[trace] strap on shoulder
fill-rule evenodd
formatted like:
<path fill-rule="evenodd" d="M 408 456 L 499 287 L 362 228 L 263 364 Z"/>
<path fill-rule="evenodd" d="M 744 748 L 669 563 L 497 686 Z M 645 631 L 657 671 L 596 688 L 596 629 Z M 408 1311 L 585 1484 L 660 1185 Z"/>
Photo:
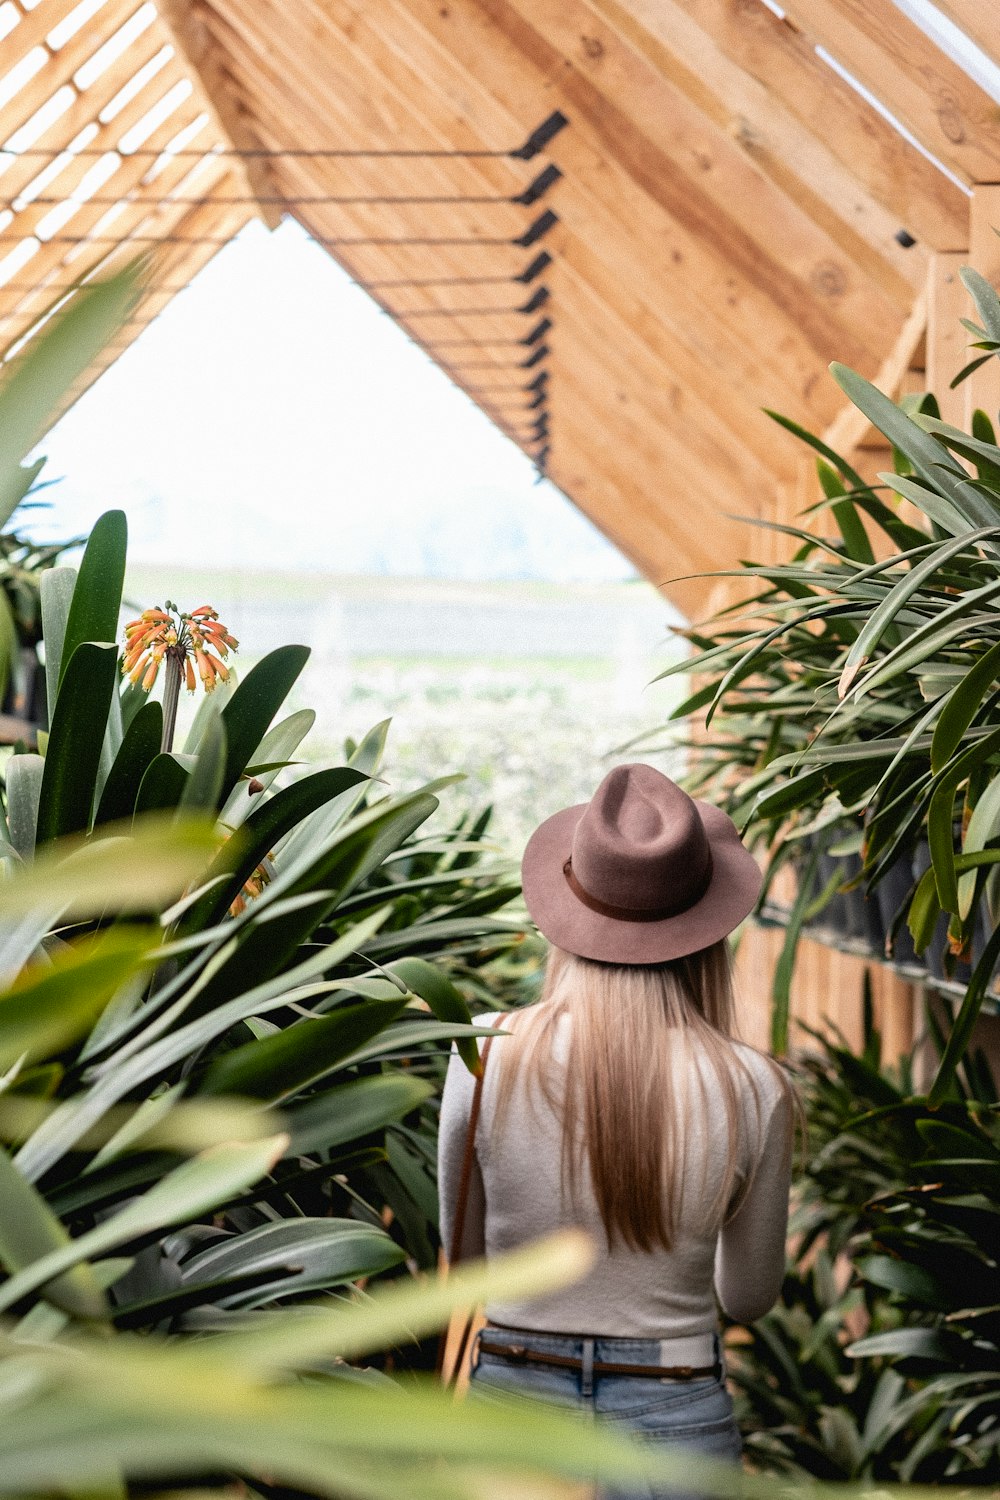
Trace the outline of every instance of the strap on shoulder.
<path fill-rule="evenodd" d="M 482 1095 L 487 1063 L 494 1036 L 486 1038 L 481 1056 L 481 1068 L 476 1080 L 467 1128 L 466 1138 L 458 1189 L 449 1258 L 449 1265 L 455 1266 L 462 1258 L 461 1247 L 464 1234 L 472 1170 L 475 1156 L 475 1136 L 481 1109 Z"/>

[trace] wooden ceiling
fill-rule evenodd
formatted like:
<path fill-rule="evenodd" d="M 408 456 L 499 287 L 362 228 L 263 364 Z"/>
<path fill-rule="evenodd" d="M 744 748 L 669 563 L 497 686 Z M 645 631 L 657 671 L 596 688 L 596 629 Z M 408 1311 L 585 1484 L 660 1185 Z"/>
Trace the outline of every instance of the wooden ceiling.
<path fill-rule="evenodd" d="M 787 15 L 761 0 L 166 0 L 0 0 L 0 343 L 13 355 L 76 282 L 141 251 L 151 254 L 148 291 L 112 358 L 249 218 L 296 217 L 535 459 L 576 504 L 655 582 L 729 564 L 762 548 L 736 516 L 787 517 L 800 490 L 798 449 L 761 411 L 773 407 L 813 429 L 864 442 L 864 424 L 852 426 L 825 365 L 837 358 L 896 389 L 920 354 L 928 303 L 968 246 L 980 185 L 1000 182 L 1000 107 L 890 0 L 788 0 Z M 937 0 L 937 5 L 982 48 L 1000 49 L 981 0 Z M 557 111 L 567 122 L 534 156 L 515 153 Z M 701 612 L 703 585 L 677 581 L 667 590 L 688 613 Z M 552 264 L 527 282 L 516 279 L 544 251 Z M 512 202 L 540 179 L 537 202 Z"/>

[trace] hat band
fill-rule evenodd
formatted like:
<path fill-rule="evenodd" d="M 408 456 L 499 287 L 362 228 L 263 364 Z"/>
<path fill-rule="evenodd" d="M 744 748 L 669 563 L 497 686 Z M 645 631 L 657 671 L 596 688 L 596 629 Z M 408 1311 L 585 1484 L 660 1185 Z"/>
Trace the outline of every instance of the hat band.
<path fill-rule="evenodd" d="M 698 890 L 683 902 L 651 910 L 622 907 L 604 902 L 593 896 L 580 884 L 572 869 L 571 859 L 567 859 L 563 868 L 564 875 L 571 890 L 580 902 L 596 913 L 617 920 L 631 922 L 650 922 L 663 920 L 683 914 L 697 904 L 706 894 L 711 883 L 713 872 L 713 861 L 709 850 L 705 874 Z"/>

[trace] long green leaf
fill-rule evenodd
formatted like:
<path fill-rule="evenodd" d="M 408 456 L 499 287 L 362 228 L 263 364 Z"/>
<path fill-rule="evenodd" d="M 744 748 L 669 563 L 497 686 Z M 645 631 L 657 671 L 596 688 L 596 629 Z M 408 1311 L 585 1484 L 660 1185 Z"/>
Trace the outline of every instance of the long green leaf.
<path fill-rule="evenodd" d="M 995 777 L 989 783 L 980 796 L 973 809 L 962 841 L 962 854 L 956 862 L 960 869 L 965 858 L 986 850 L 989 843 L 1000 835 L 1000 777 Z M 976 884 L 975 875 L 962 875 L 959 880 L 959 913 L 964 920 L 969 914 Z"/>
<path fill-rule="evenodd" d="M 1000 641 L 980 657 L 951 692 L 941 711 L 933 734 L 931 748 L 931 769 L 936 774 L 942 771 L 956 750 L 980 708 L 985 695 L 1000 674 Z"/>
<path fill-rule="evenodd" d="M 419 1338 L 442 1326 L 454 1309 L 513 1296 L 535 1297 L 578 1280 L 592 1265 L 594 1252 L 590 1239 L 579 1230 L 568 1230 L 487 1262 L 460 1265 L 448 1274 L 423 1283 L 397 1282 L 352 1305 L 311 1309 L 309 1317 L 279 1312 L 252 1330 L 221 1334 L 213 1343 L 213 1352 L 223 1359 L 236 1359 L 249 1371 L 256 1370 L 262 1377 L 335 1355 L 351 1361 L 404 1339 Z M 208 1348 L 194 1355 L 199 1364 L 208 1360 Z"/>
<path fill-rule="evenodd" d="M 206 726 L 198 746 L 194 766 L 182 788 L 178 807 L 181 814 L 192 812 L 214 812 L 219 804 L 227 755 L 225 726 L 221 715 L 212 718 Z"/>
<path fill-rule="evenodd" d="M 994 340 L 1000 341 L 1000 307 L 996 291 L 990 282 L 978 271 L 971 267 L 962 267 L 959 274 L 964 285 L 973 298 L 986 331 Z"/>
<path fill-rule="evenodd" d="M 274 1102 L 320 1079 L 360 1047 L 384 1030 L 406 1005 L 405 997 L 384 1001 L 366 1000 L 356 1005 L 341 1006 L 330 1015 L 296 1022 L 271 1036 L 255 1040 L 222 1055 L 209 1068 L 201 1087 L 205 1094 L 237 1094 Z"/>
<path fill-rule="evenodd" d="M 6 764 L 7 823 L 12 844 L 23 860 L 29 861 L 33 858 L 36 845 L 38 810 L 44 767 L 44 760 L 38 755 L 15 755 Z"/>
<path fill-rule="evenodd" d="M 138 817 L 172 809 L 180 809 L 186 787 L 190 779 L 190 774 L 181 763 L 177 755 L 172 753 L 160 753 L 150 762 L 142 776 L 135 802 L 135 812 Z"/>
<path fill-rule="evenodd" d="M 390 972 L 403 981 L 411 991 L 427 1003 L 439 1021 L 470 1025 L 473 1020 L 469 1007 L 464 997 L 454 984 L 434 966 L 422 958 L 404 958 L 393 963 Z M 476 1077 L 483 1070 L 476 1039 L 460 1038 L 456 1042 L 457 1049 L 470 1072 Z"/>
<path fill-rule="evenodd" d="M 929 867 L 920 878 L 910 904 L 907 920 L 907 925 L 911 934 L 916 952 L 922 954 L 933 937 L 941 910 L 933 868 Z"/>
<path fill-rule="evenodd" d="M 147 769 L 160 753 L 163 724 L 162 708 L 159 701 L 145 701 L 129 724 L 102 790 L 94 826 L 131 818 L 135 810 L 140 786 Z"/>
<path fill-rule="evenodd" d="M 131 267 L 111 278 L 85 286 L 73 293 L 66 308 L 34 336 L 23 355 L 7 366 L 9 373 L 0 388 L 0 516 L 5 516 L 7 496 L 16 495 L 23 480 L 19 466 L 33 446 L 40 441 L 78 376 L 88 368 L 130 313 L 141 286 L 137 268 Z"/>
<path fill-rule="evenodd" d="M 908 476 L 885 472 L 878 475 L 879 479 L 895 492 L 913 504 L 937 526 L 952 536 L 965 536 L 970 529 L 968 519 L 946 499 L 924 482 Z"/>
<path fill-rule="evenodd" d="M 776 966 L 772 986 L 771 1049 L 778 1056 L 785 1056 L 789 1043 L 790 1004 L 791 984 L 798 941 L 814 891 L 814 886 L 820 850 L 818 844 L 811 853 L 804 868 L 800 873 L 797 893 L 789 918 L 782 950 Z"/>
<path fill-rule="evenodd" d="M 824 493 L 833 503 L 831 508 L 844 542 L 847 555 L 854 560 L 867 564 L 875 562 L 875 555 L 863 523 L 852 500 L 846 497 L 846 488 L 841 477 L 820 457 L 817 461 L 817 473 Z"/>
<path fill-rule="evenodd" d="M 843 698 L 866 663 L 886 630 L 896 620 L 907 601 L 952 558 L 983 540 L 1000 535 L 1000 529 L 991 527 L 983 530 L 971 532 L 951 542 L 943 544 L 911 569 L 893 588 L 873 612 L 847 654 L 838 688 L 839 696 Z"/>
<path fill-rule="evenodd" d="M 102 916 L 109 908 L 119 914 L 155 911 L 170 903 L 202 870 L 219 842 L 212 827 L 192 820 L 180 826 L 154 816 L 130 826 L 110 825 L 100 840 L 69 839 L 48 847 L 29 868 L 4 884 L 2 918 L 4 922 L 50 906 L 67 920 Z"/>
<path fill-rule="evenodd" d="M 323 1092 L 286 1109 L 284 1117 L 291 1138 L 288 1155 L 298 1156 L 326 1150 L 377 1132 L 415 1110 L 435 1092 L 433 1086 L 420 1079 L 398 1072 L 387 1072 L 370 1077 L 365 1077 Z"/>
<path fill-rule="evenodd" d="M 48 723 L 53 721 L 63 658 L 63 642 L 77 576 L 75 569 L 63 566 L 43 571 L 39 586 L 45 658 L 47 709 Z"/>
<path fill-rule="evenodd" d="M 228 798 L 308 659 L 309 649 L 302 646 L 288 645 L 271 652 L 254 667 L 233 693 L 221 715 L 226 731 L 227 754 L 220 795 L 220 802 Z"/>
<path fill-rule="evenodd" d="M 225 843 L 206 875 L 206 881 L 218 879 L 223 882 L 188 912 L 183 924 L 185 931 L 219 920 L 254 870 L 285 836 L 311 814 L 345 791 L 366 779 L 362 773 L 351 768 L 334 768 L 303 777 L 279 791 L 245 819 L 241 829 Z"/>
<path fill-rule="evenodd" d="M 208 1247 L 187 1259 L 183 1269 L 183 1283 L 188 1286 L 202 1281 L 248 1275 L 280 1267 L 293 1268 L 281 1282 L 231 1293 L 220 1300 L 220 1305 L 230 1307 L 260 1305 L 277 1297 L 321 1290 L 365 1276 L 375 1275 L 405 1261 L 406 1253 L 382 1228 L 352 1220 L 329 1218 L 302 1218 L 263 1225 Z"/>
<path fill-rule="evenodd" d="M 54 1255 L 65 1254 L 72 1243 L 64 1227 L 34 1187 L 24 1179 L 5 1151 L 0 1146 L 0 1262 L 11 1277 Z M 47 1300 L 73 1316 L 86 1319 L 104 1319 L 107 1314 L 106 1299 L 89 1266 L 77 1263 L 62 1273 L 39 1283 Z"/>
<path fill-rule="evenodd" d="M 141 960 L 151 947 L 151 935 L 143 929 L 114 928 L 99 937 L 82 940 L 59 952 L 48 966 L 28 969 L 0 996 L 0 1068 L 6 1068 L 22 1057 L 30 1061 L 54 1056 L 84 1033 L 127 979 L 141 970 Z"/>
<path fill-rule="evenodd" d="M 133 1202 L 62 1248 L 50 1251 L 26 1266 L 0 1287 L 0 1311 L 5 1311 L 33 1291 L 84 1260 L 95 1258 L 155 1231 L 186 1223 L 261 1180 L 286 1148 L 288 1138 L 279 1136 L 256 1142 L 216 1147 L 182 1164 Z"/>
<path fill-rule="evenodd" d="M 85 642 L 77 647 L 64 671 L 48 741 L 39 802 L 37 837 L 39 844 L 89 828 L 94 801 L 95 787 L 111 697 L 117 686 L 117 653 L 115 645 Z"/>
<path fill-rule="evenodd" d="M 830 368 L 834 378 L 852 401 L 911 463 L 920 477 L 951 504 L 967 521 L 970 527 L 993 528 L 998 518 L 997 510 L 971 489 L 962 470 L 954 463 L 945 447 L 927 433 L 873 385 L 855 372 L 835 362 Z"/>
<path fill-rule="evenodd" d="M 933 1108 L 939 1106 L 952 1091 L 956 1073 L 970 1042 L 1000 955 L 1000 924 L 992 934 L 973 972 L 967 991 L 949 1032 L 945 1049 L 928 1096 L 928 1104 Z"/>
<path fill-rule="evenodd" d="M 274 769 L 257 773 L 256 778 L 266 791 L 280 774 L 280 764 L 291 761 L 300 745 L 315 725 L 316 715 L 313 710 L 303 709 L 295 712 L 268 730 L 254 752 L 253 763 L 274 764 Z M 240 826 L 247 816 L 257 809 L 260 794 L 250 795 L 248 783 L 238 781 L 222 808 L 220 814 L 221 821 L 227 826 L 234 828 Z M 193 748 L 189 742 L 185 748 Z"/>
<path fill-rule="evenodd" d="M 9 467 L 0 474 L 0 528 L 4 527 L 37 480 L 47 460 L 43 457 L 29 465 Z"/>
<path fill-rule="evenodd" d="M 126 561 L 127 541 L 127 522 L 123 511 L 114 510 L 104 513 L 95 523 L 80 564 L 66 626 L 61 655 L 60 687 L 77 646 L 85 642 L 117 642 L 119 617 Z"/>
<path fill-rule="evenodd" d="M 996 728 L 962 753 L 938 776 L 927 814 L 927 833 L 939 899 L 943 908 L 948 912 L 957 913 L 959 906 L 953 821 L 955 793 L 960 784 L 976 769 L 1000 750 L 1000 728 Z"/>

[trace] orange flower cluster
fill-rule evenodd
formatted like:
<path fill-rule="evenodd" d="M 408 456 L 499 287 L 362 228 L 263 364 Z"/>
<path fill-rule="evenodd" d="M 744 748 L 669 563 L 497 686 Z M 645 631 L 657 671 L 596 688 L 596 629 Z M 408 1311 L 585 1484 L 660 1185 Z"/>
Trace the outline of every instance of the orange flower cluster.
<path fill-rule="evenodd" d="M 165 608 L 150 608 L 125 627 L 125 651 L 121 671 L 148 693 L 154 685 L 163 659 L 174 659 L 183 673 L 188 690 L 194 692 L 196 685 L 196 668 L 206 691 L 212 691 L 218 680 L 226 681 L 229 671 L 223 659 L 240 644 L 220 622 L 216 611 L 208 604 L 190 612 L 181 612 L 168 600 Z"/>
<path fill-rule="evenodd" d="M 234 917 L 246 909 L 247 904 L 260 894 L 273 877 L 273 850 L 258 867 L 254 870 L 229 908 L 229 914 Z"/>

